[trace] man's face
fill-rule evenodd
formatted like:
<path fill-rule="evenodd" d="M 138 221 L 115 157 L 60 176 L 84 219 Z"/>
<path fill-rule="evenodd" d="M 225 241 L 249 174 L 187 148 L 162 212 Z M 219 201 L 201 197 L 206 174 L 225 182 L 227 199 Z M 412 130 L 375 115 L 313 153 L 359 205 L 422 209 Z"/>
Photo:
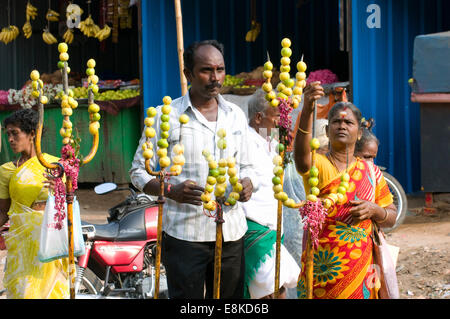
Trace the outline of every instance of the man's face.
<path fill-rule="evenodd" d="M 191 89 L 193 93 L 208 99 L 215 98 L 219 94 L 219 90 L 223 83 L 225 78 L 225 65 L 223 57 L 220 51 L 213 46 L 209 45 L 203 45 L 196 49 L 194 59 L 195 63 L 192 72 L 186 69 L 185 70 L 185 74 L 188 80 L 191 84 Z"/>
<path fill-rule="evenodd" d="M 264 112 L 260 112 L 256 114 L 257 119 L 256 124 L 257 122 L 258 129 L 260 133 L 263 128 L 267 133 L 269 136 L 272 131 L 272 130 L 276 128 L 280 119 L 280 113 L 278 107 L 268 107 Z"/>

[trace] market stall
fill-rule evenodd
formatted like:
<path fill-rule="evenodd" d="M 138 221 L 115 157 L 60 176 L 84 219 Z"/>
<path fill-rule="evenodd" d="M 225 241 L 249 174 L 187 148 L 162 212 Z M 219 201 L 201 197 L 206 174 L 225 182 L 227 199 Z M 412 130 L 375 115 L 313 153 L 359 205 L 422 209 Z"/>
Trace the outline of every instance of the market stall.
<path fill-rule="evenodd" d="M 110 0 L 92 1 L 6 1 L 2 0 L 6 6 L 7 24 L 0 34 L 1 48 L 0 55 L 6 55 L 8 61 L 23 61 L 23 63 L 7 65 L 0 81 L 0 121 L 19 108 L 37 108 L 36 98 L 32 96 L 31 82 L 28 76 L 30 71 L 35 68 L 42 70 L 41 80 L 44 84 L 44 93 L 50 101 L 46 106 L 43 143 L 49 146 L 47 152 L 57 154 L 62 145 L 49 140 L 60 133 L 55 125 L 61 121 L 60 103 L 63 90 L 62 81 L 62 64 L 54 53 L 58 42 L 68 43 L 71 63 L 68 82 L 70 89 L 80 108 L 87 108 L 88 87 L 85 60 L 93 58 L 97 61 L 96 74 L 99 79 L 93 98 L 100 107 L 101 122 L 99 154 L 88 168 L 81 171 L 80 182 L 93 182 L 112 181 L 116 183 L 129 183 L 128 170 L 139 139 L 142 105 L 141 101 L 139 55 L 138 9 L 135 1 Z M 4 134 L 3 137 L 0 164 L 13 159 L 15 155 L 10 150 Z M 81 124 L 90 122 L 87 113 L 78 112 L 74 117 L 74 121 Z M 16 28 L 24 31 L 16 35 Z M 81 139 L 89 138 L 81 135 Z"/>

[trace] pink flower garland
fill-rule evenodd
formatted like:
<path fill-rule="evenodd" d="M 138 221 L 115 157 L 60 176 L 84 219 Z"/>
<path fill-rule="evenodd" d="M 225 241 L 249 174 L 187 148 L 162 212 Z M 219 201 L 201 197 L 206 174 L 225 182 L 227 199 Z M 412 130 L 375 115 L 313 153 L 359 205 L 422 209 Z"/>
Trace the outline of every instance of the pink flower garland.
<path fill-rule="evenodd" d="M 280 142 L 286 146 L 286 147 L 291 144 L 292 140 L 292 134 L 290 134 L 291 130 L 292 120 L 292 116 L 289 114 L 291 113 L 293 109 L 290 104 L 291 104 L 291 100 L 290 99 L 287 101 L 283 99 L 279 99 L 280 102 L 278 106 L 280 114 L 280 119 L 278 125 L 278 126 L 280 130 Z"/>
<path fill-rule="evenodd" d="M 67 144 L 62 148 L 61 153 L 61 159 L 58 161 L 63 165 L 66 178 L 70 177 L 72 180 L 72 191 L 75 191 L 78 187 L 77 180 L 78 182 L 78 177 L 80 160 L 74 156 L 74 150 L 71 145 Z M 54 216 L 54 219 L 56 223 L 56 229 L 62 229 L 63 223 L 66 216 L 64 203 L 66 202 L 66 189 L 61 177 L 55 180 L 56 184 L 55 189 L 55 208 L 56 212 Z"/>
<path fill-rule="evenodd" d="M 311 237 L 311 241 L 316 249 L 319 242 L 319 236 L 322 229 L 323 224 L 327 215 L 327 211 L 323 206 L 319 198 L 316 202 L 307 201 L 304 206 L 300 207 L 299 211 L 304 223 L 304 230 L 310 232 Z"/>
<path fill-rule="evenodd" d="M 324 70 L 318 70 L 310 73 L 306 81 L 308 85 L 310 82 L 320 81 L 322 85 L 323 84 L 328 84 L 338 82 L 338 78 L 336 74 L 335 74 L 331 71 L 327 69 L 322 69 Z"/>

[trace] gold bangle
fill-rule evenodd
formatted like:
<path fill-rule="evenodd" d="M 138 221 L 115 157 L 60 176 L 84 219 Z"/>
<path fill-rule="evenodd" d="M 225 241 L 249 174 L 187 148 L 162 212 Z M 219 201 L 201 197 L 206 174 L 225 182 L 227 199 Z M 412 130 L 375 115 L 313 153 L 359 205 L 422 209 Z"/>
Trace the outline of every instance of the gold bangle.
<path fill-rule="evenodd" d="M 386 221 L 388 217 L 388 213 L 386 209 L 384 208 L 383 208 L 385 212 L 385 217 L 380 221 L 378 221 L 378 223 L 382 223 Z"/>
<path fill-rule="evenodd" d="M 306 131 L 299 127 L 298 126 L 298 130 L 303 133 L 306 134 L 310 134 L 311 132 Z"/>

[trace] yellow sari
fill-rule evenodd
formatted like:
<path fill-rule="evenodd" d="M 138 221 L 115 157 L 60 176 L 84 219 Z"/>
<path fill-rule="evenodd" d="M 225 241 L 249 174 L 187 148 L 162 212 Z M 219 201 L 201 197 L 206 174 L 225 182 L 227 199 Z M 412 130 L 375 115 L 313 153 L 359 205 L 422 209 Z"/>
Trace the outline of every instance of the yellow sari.
<path fill-rule="evenodd" d="M 319 244 L 314 253 L 313 299 L 378 299 L 379 282 L 372 257 L 373 242 L 371 237 L 372 229 L 372 222 L 370 218 L 352 226 L 352 217 L 349 211 L 351 206 L 348 202 L 342 205 L 338 205 L 328 212 L 319 239 Z M 350 176 L 349 187 L 346 194 L 348 200 L 362 200 L 371 201 L 385 208 L 393 202 L 392 196 L 380 170 L 374 165 L 374 177 L 370 172 L 369 164 L 357 157 L 357 161 L 347 169 Z M 335 193 L 340 183 L 341 175 L 345 172 L 339 172 L 324 155 L 316 154 L 316 165 L 319 170 L 319 181 L 320 197 L 324 197 L 331 192 Z M 298 298 L 306 298 L 305 250 L 302 255 L 302 272 L 299 278 L 297 288 Z M 306 193 L 310 187 L 307 182 L 310 173 L 303 174 Z"/>
<path fill-rule="evenodd" d="M 17 168 L 12 162 L 6 163 L 0 167 L 0 198 L 4 199 L 11 198 L 11 205 L 8 213 L 10 228 L 5 241 L 8 252 L 7 259 L 7 265 L 4 278 L 4 285 L 7 290 L 7 297 L 11 299 L 69 299 L 68 262 L 67 258 L 57 260 L 47 263 L 41 263 L 38 258 L 39 244 L 41 225 L 43 218 L 43 210 L 38 211 L 31 208 L 34 203 L 46 201 L 49 191 L 43 187 L 44 175 L 44 168 L 35 156 Z M 56 162 L 60 159 L 44 153 L 44 158 L 49 162 Z"/>

